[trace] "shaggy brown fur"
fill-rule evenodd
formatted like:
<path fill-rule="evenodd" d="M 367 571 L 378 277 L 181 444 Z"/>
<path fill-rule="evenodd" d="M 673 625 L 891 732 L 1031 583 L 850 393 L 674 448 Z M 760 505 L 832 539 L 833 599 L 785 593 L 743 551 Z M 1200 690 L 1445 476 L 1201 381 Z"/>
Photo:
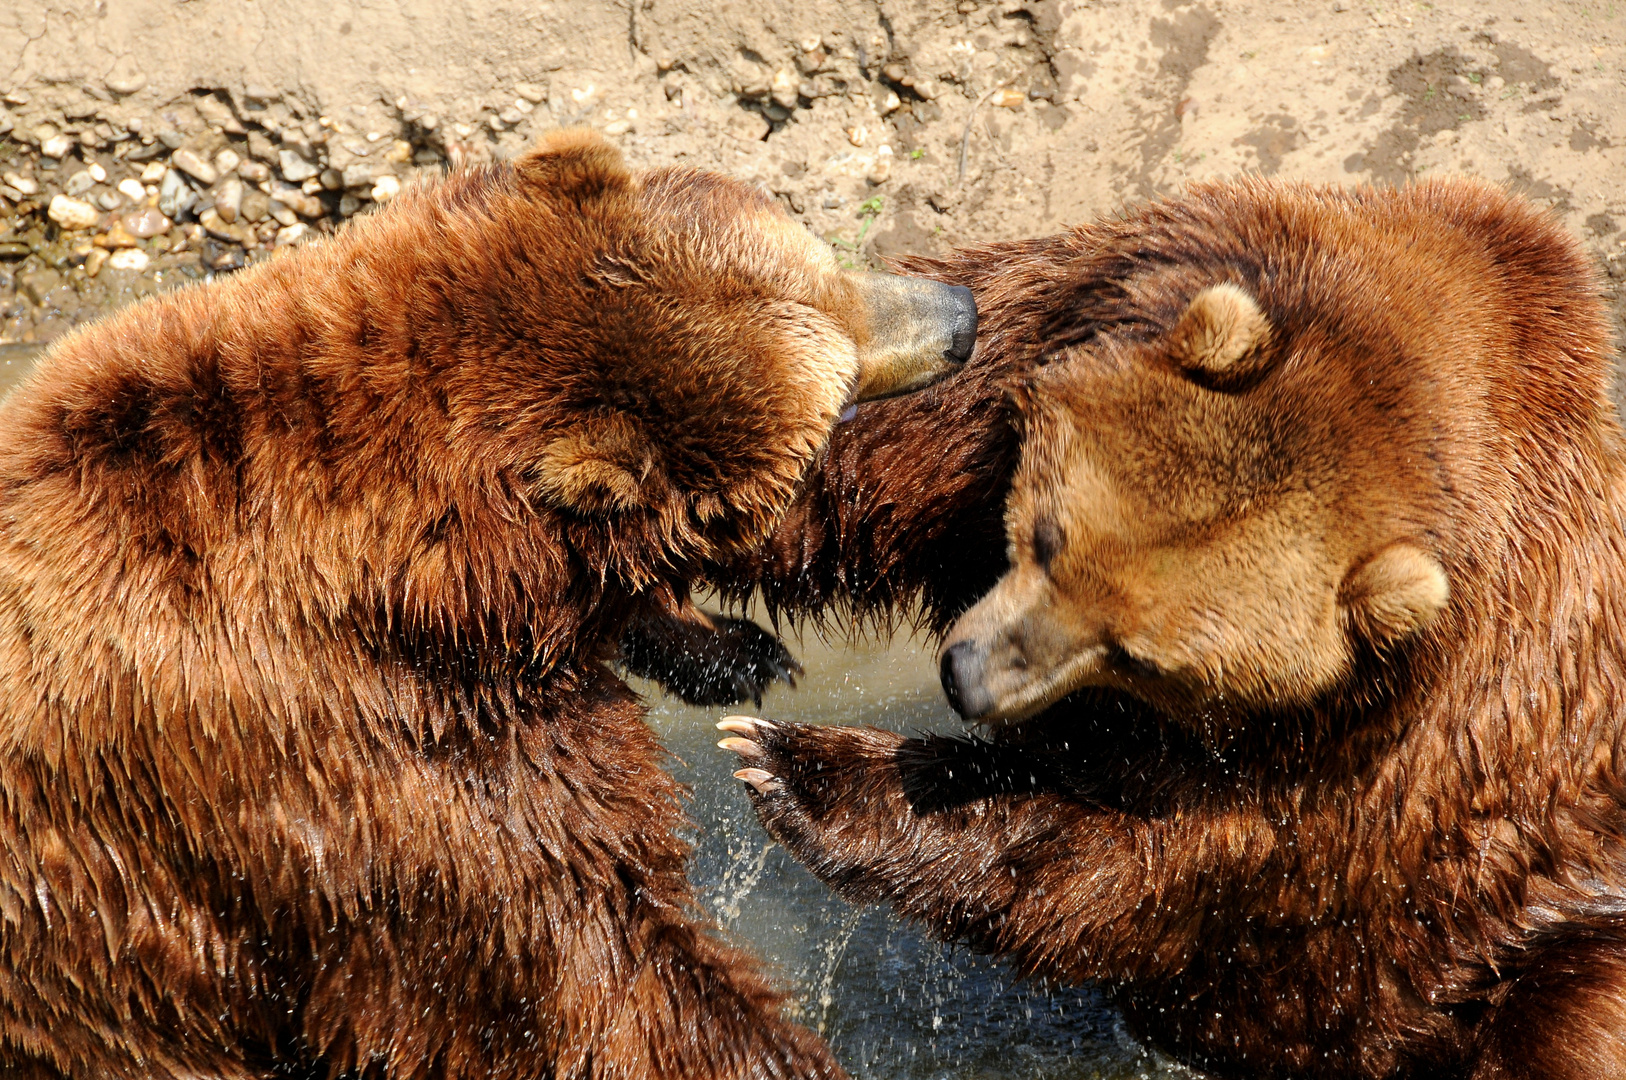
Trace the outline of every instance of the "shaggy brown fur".
<path fill-rule="evenodd" d="M 919 384 L 965 334 L 968 305 L 942 286 L 901 285 L 879 319 L 870 298 L 889 285 L 841 273 L 824 246 L 743 185 L 682 169 L 632 176 L 597 139 L 565 134 L 513 165 L 453 175 L 318 245 L 227 280 L 135 306 L 59 345 L 0 409 L 0 1073 L 23 1077 L 735 1077 L 840 1075 L 820 1040 L 780 1017 L 781 1000 L 748 959 L 711 936 L 686 882 L 679 793 L 633 694 L 604 667 L 625 622 L 648 607 L 679 608 L 695 570 L 765 538 L 853 392 L 881 394 Z"/>
<path fill-rule="evenodd" d="M 944 682 L 968 713 L 1008 720 L 989 740 L 909 739 L 887 732 L 731 721 L 765 825 L 817 874 L 852 899 L 885 900 L 944 935 L 1011 958 L 1025 973 L 1104 982 L 1146 1038 L 1218 1074 L 1238 1076 L 1564 1078 L 1626 1076 L 1626 446 L 1607 398 L 1611 350 L 1596 283 L 1579 247 L 1542 214 L 1496 188 L 1460 180 L 1391 191 L 1345 191 L 1255 183 L 1212 186 L 1046 242 L 963 254 L 938 270 L 979 290 L 983 355 L 936 398 L 978 402 L 984 422 L 956 425 L 940 450 L 913 403 L 867 407 L 838 442 L 806 505 L 835 509 L 809 549 L 779 532 L 758 572 L 796 605 L 892 602 L 919 587 L 931 604 L 954 604 L 932 564 L 960 521 L 982 536 L 984 510 L 963 493 L 997 490 L 1014 438 L 984 387 L 1015 368 L 1025 435 L 1008 509 L 1010 573 L 949 635 Z M 901 441 L 916 460 L 973 463 L 921 495 L 849 508 L 829 495 L 879 482 L 841 440 Z M 801 592 L 782 586 L 801 567 L 858 567 L 851 579 Z M 909 411 L 913 419 L 863 427 L 865 411 Z M 861 550 L 841 542 L 869 529 Z"/>

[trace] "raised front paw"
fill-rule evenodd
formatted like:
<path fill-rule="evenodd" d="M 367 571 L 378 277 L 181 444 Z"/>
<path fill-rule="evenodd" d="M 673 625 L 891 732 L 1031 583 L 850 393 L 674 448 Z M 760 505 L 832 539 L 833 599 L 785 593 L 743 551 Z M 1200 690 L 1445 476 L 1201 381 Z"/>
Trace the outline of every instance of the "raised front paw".
<path fill-rule="evenodd" d="M 868 898 L 864 871 L 889 844 L 899 826 L 905 827 L 911 812 L 899 781 L 898 750 L 906 742 L 901 735 L 871 728 L 827 727 L 775 722 L 735 715 L 717 725 L 731 735 L 718 745 L 739 755 L 744 767 L 734 774 L 749 785 L 754 804 L 766 829 L 796 857 L 824 881 L 856 898 Z"/>
<path fill-rule="evenodd" d="M 778 638 L 749 620 L 705 613 L 693 608 L 677 615 L 663 614 L 631 625 L 621 641 L 621 660 L 629 672 L 652 679 L 690 704 L 703 706 L 734 704 L 749 700 L 760 704 L 764 691 L 777 681 L 793 686 L 804 669 Z"/>

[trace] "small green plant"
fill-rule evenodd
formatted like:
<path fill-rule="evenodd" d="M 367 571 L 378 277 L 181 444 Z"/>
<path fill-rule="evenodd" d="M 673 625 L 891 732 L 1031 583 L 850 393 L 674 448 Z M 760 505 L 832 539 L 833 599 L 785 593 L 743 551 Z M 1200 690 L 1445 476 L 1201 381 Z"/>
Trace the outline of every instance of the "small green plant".
<path fill-rule="evenodd" d="M 1467 78 L 1470 83 L 1479 84 L 1483 81 L 1483 74 L 1479 72 L 1472 72 L 1467 75 Z"/>
<path fill-rule="evenodd" d="M 924 148 L 916 148 L 910 152 L 910 156 L 911 160 L 920 160 L 924 157 L 926 152 Z"/>
<path fill-rule="evenodd" d="M 835 247 L 856 253 L 862 246 L 873 224 L 881 214 L 884 204 L 882 196 L 876 195 L 862 202 L 857 209 L 858 216 L 863 220 L 856 238 L 851 242 L 839 237 L 827 237 L 827 242 Z M 856 268 L 856 264 L 850 258 L 839 258 L 841 267 L 851 269 Z"/>
<path fill-rule="evenodd" d="M 1428 100 L 1435 96 L 1436 91 L 1434 86 L 1431 84 L 1426 84 L 1425 91 L 1423 95 L 1423 100 Z"/>

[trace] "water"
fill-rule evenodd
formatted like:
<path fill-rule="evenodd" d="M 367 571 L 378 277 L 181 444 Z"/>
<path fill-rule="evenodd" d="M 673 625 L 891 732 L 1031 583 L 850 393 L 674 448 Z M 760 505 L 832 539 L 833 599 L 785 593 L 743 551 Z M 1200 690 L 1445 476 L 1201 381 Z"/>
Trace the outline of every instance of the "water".
<path fill-rule="evenodd" d="M 673 754 L 672 771 L 693 789 L 690 811 L 699 826 L 691 873 L 705 905 L 728 931 L 750 946 L 796 994 L 802 1022 L 826 1035 L 853 1076 L 866 1080 L 1082 1080 L 1086 1078 L 1175 1078 L 1195 1075 L 1147 1052 L 1127 1036 L 1117 1015 L 1094 988 L 1049 987 L 1015 981 L 1002 964 L 934 942 L 879 908 L 855 909 L 833 895 L 769 839 L 756 818 L 741 782 L 731 776 L 738 758 L 716 747 L 715 721 L 733 711 L 804 723 L 866 724 L 906 732 L 963 730 L 943 700 L 929 649 L 913 639 L 834 650 L 809 636 L 791 645 L 808 670 L 798 690 L 772 689 L 760 709 L 689 708 L 640 683 L 651 705 L 650 721 Z"/>
<path fill-rule="evenodd" d="M 1135 1080 L 1194 1076 L 1143 1049 L 1124 1033 L 1119 1017 L 1092 988 L 1052 988 L 1015 981 L 999 963 L 936 943 L 879 908 L 855 909 L 836 897 L 770 841 L 757 821 L 741 782 L 732 777 L 737 757 L 716 747 L 715 721 L 736 709 L 692 709 L 641 683 L 651 707 L 650 721 L 674 757 L 669 766 L 692 790 L 691 813 L 697 825 L 691 874 L 704 904 L 726 931 L 766 960 L 783 985 L 794 991 L 800 1021 L 824 1034 L 857 1080 Z M 944 703 L 929 651 L 912 639 L 832 649 L 811 636 L 791 643 L 808 670 L 798 690 L 775 687 L 758 715 L 806 723 L 868 724 L 906 732 L 959 730 L 959 723 Z M 39 350 L 32 346 L 0 346 L 0 397 L 27 372 Z"/>

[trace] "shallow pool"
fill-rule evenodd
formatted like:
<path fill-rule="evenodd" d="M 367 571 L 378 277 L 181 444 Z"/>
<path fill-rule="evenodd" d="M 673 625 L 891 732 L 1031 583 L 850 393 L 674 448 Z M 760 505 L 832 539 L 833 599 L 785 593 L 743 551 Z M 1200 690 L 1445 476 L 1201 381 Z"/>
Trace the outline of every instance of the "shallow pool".
<path fill-rule="evenodd" d="M 943 701 L 930 651 L 914 640 L 833 650 L 809 635 L 790 644 L 808 670 L 798 690 L 770 690 L 761 710 L 686 707 L 646 684 L 653 724 L 674 756 L 670 768 L 692 788 L 696 852 L 691 874 L 707 907 L 725 927 L 766 958 L 799 999 L 803 1022 L 825 1034 L 854 1077 L 877 1080 L 1190 1077 L 1196 1075 L 1144 1050 L 1125 1033 L 1117 1015 L 1092 988 L 1050 988 L 1014 981 L 1002 965 L 928 940 L 880 908 L 855 909 L 836 897 L 767 838 L 733 769 L 738 767 L 736 755 L 716 748 L 715 721 L 733 711 L 810 723 L 867 724 L 908 732 L 964 730 Z"/>

